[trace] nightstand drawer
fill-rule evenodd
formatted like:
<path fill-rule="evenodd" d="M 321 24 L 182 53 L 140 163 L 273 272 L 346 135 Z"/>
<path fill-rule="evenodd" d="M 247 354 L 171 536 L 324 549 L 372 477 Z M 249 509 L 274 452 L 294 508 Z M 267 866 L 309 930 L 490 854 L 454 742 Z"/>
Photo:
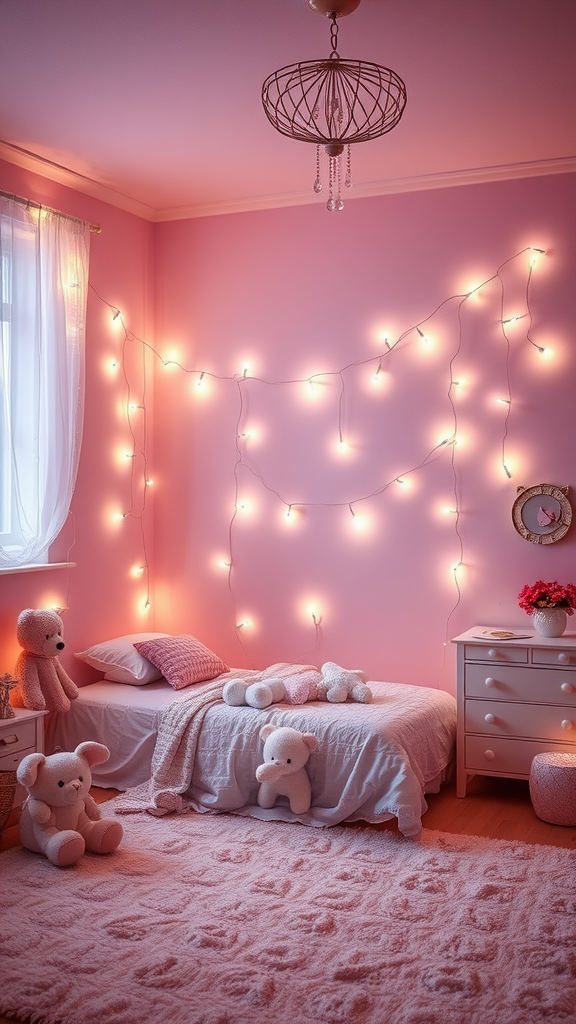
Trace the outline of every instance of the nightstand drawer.
<path fill-rule="evenodd" d="M 528 778 L 533 757 L 540 753 L 551 751 L 559 751 L 576 753 L 576 744 L 548 743 L 536 740 L 504 739 L 493 737 L 467 736 L 465 747 L 465 770 L 484 774 L 507 775 Z"/>
<path fill-rule="evenodd" d="M 0 771 L 15 771 L 23 758 L 30 754 L 35 753 L 35 746 L 21 750 L 15 750 L 0 757 Z"/>
<path fill-rule="evenodd" d="M 559 706 L 512 703 L 501 701 L 465 700 L 465 728 L 467 733 L 480 733 L 486 736 L 537 738 L 576 744 L 576 707 L 564 708 Z"/>
<path fill-rule="evenodd" d="M 491 700 L 515 701 L 557 704 L 568 707 L 576 705 L 576 671 L 569 669 L 565 670 L 532 668 L 527 671 L 525 668 L 511 666 L 465 665 L 465 697 L 485 698 Z"/>
<path fill-rule="evenodd" d="M 576 651 L 573 649 L 562 650 L 546 648 L 535 648 L 532 652 L 532 664 L 540 665 L 553 665 L 559 667 L 571 667 L 576 670 Z"/>
<path fill-rule="evenodd" d="M 489 645 L 475 645 L 467 644 L 464 648 L 464 656 L 466 661 L 478 661 L 501 664 L 527 664 L 529 659 L 528 656 L 528 648 L 522 647 L 515 647 L 493 644 Z"/>
<path fill-rule="evenodd" d="M 6 755 L 22 749 L 30 747 L 34 748 L 36 741 L 36 720 L 19 721 L 16 717 L 14 719 L 2 720 L 2 728 L 0 734 L 0 759 Z"/>

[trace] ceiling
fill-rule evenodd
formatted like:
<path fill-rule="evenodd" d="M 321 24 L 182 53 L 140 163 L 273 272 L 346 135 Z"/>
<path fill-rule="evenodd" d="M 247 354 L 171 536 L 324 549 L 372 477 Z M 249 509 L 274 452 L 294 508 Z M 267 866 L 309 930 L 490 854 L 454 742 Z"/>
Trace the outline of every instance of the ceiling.
<path fill-rule="evenodd" d="M 328 56 L 330 24 L 301 0 L 0 0 L 0 157 L 35 170 L 152 220 L 326 201 L 314 195 L 315 147 L 290 140 L 273 130 L 262 111 L 260 85 L 271 71 L 293 62 Z M 408 101 L 400 124 L 383 138 L 353 147 L 353 197 L 576 169 L 576 76 L 575 72 L 576 6 L 573 0 L 363 0 L 355 12 L 339 21 L 339 55 L 365 59 L 391 67 L 406 82 Z"/>

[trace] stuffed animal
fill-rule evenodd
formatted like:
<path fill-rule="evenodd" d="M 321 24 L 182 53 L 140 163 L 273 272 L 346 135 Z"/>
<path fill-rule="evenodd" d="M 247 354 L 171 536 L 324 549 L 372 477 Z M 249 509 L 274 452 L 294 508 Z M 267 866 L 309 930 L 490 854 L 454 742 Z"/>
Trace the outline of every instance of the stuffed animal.
<path fill-rule="evenodd" d="M 91 765 L 105 762 L 110 755 L 108 748 L 99 743 L 88 741 L 80 744 L 74 752 L 55 753 L 49 756 L 37 752 L 27 755 L 17 767 L 17 779 L 28 792 L 19 823 L 19 836 L 22 846 L 36 853 L 43 853 L 55 866 L 67 866 L 75 864 L 87 850 L 101 854 L 111 853 L 118 847 L 123 835 L 122 825 L 113 818 L 101 818 L 100 809 L 89 792 L 92 782 Z"/>
<path fill-rule="evenodd" d="M 270 677 L 255 683 L 250 683 L 241 679 L 230 680 L 223 687 L 223 700 L 231 706 L 250 706 L 254 708 L 262 709 L 282 701 L 295 705 L 299 705 L 306 702 L 319 699 L 318 689 L 317 685 L 321 675 L 314 669 L 301 670 L 301 666 L 294 666 L 294 674 L 283 678 Z"/>
<path fill-rule="evenodd" d="M 322 667 L 322 679 L 318 684 L 320 699 L 325 699 L 333 703 L 345 702 L 348 697 L 357 702 L 368 703 L 372 701 L 372 692 L 366 684 L 367 675 L 361 670 L 348 670 L 340 667 L 332 662 L 327 662 Z"/>
<path fill-rule="evenodd" d="M 18 659 L 14 673 L 18 684 L 11 696 L 11 705 L 36 710 L 53 710 L 66 713 L 70 708 L 70 701 L 78 696 L 78 688 L 60 664 L 56 655 L 66 647 L 62 638 L 63 626 L 61 618 L 55 611 L 26 609 L 20 613 L 17 623 L 17 639 L 23 650 Z"/>
<path fill-rule="evenodd" d="M 261 783 L 257 799 L 258 804 L 263 808 L 272 808 L 278 796 L 287 796 L 291 811 L 296 814 L 303 814 L 309 810 L 311 803 L 311 786 L 305 766 L 312 751 L 316 750 L 318 744 L 315 736 L 310 733 L 302 733 L 290 727 L 280 727 L 270 723 L 262 727 L 259 734 L 264 741 L 264 762 L 256 770 L 256 778 Z"/>

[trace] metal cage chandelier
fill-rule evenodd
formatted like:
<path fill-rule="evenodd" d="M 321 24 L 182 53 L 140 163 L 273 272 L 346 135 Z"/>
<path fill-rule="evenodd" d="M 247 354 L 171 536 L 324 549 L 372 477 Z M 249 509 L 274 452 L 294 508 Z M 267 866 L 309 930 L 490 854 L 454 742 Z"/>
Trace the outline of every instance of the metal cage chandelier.
<path fill-rule="evenodd" d="M 288 65 L 271 74 L 262 85 L 262 101 L 266 117 L 277 131 L 293 139 L 315 144 L 317 148 L 314 191 L 318 193 L 323 189 L 320 173 L 320 147 L 324 148 L 329 160 L 329 197 L 326 205 L 329 211 L 342 210 L 340 157 L 347 147 L 347 157 L 344 185 L 351 187 L 351 145 L 377 138 L 391 131 L 400 121 L 406 102 L 406 87 L 401 78 L 390 69 L 368 61 L 342 59 L 337 52 L 338 32 L 337 18 L 350 13 L 358 7 L 360 0 L 308 0 L 310 6 L 319 13 L 325 14 L 331 21 L 330 39 L 332 50 L 328 58 Z"/>

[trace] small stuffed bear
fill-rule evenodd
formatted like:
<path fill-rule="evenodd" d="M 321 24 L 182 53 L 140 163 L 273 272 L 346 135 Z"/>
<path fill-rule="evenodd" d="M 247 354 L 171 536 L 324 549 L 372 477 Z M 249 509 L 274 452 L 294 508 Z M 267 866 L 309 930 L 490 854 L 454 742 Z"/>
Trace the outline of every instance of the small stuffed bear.
<path fill-rule="evenodd" d="M 274 669 L 279 666 L 272 666 L 266 670 L 265 678 L 258 682 L 250 683 L 241 679 L 228 680 L 223 689 L 223 700 L 231 706 L 242 706 L 247 705 L 261 710 L 275 703 L 284 702 L 294 705 L 300 705 L 306 702 L 319 699 L 318 684 L 321 678 L 320 673 L 316 669 L 306 666 L 294 665 L 292 674 L 283 678 L 274 678 Z"/>
<path fill-rule="evenodd" d="M 340 667 L 332 662 L 327 662 L 322 667 L 322 679 L 318 684 L 318 688 L 320 699 L 325 699 L 333 703 L 345 702 L 348 697 L 357 702 L 368 703 L 372 701 L 372 692 L 366 684 L 367 676 L 362 670 L 348 670 Z"/>
<path fill-rule="evenodd" d="M 19 825 L 19 836 L 22 846 L 36 853 L 42 853 L 56 866 L 74 865 L 86 851 L 103 854 L 111 853 L 118 847 L 123 835 L 122 825 L 113 818 L 101 818 L 100 809 L 89 792 L 92 782 L 91 765 L 104 763 L 110 755 L 108 748 L 97 742 L 88 741 L 80 744 L 74 752 L 55 753 L 47 757 L 41 753 L 32 753 L 23 759 L 17 769 L 17 779 L 27 789 L 28 795 L 23 808 Z"/>
<path fill-rule="evenodd" d="M 266 808 L 272 808 L 278 796 L 288 796 L 291 811 L 296 814 L 303 814 L 309 810 L 311 803 L 311 786 L 305 766 L 312 751 L 316 750 L 318 744 L 315 736 L 310 733 L 302 733 L 290 727 L 279 727 L 269 723 L 262 727 L 259 734 L 264 741 L 264 762 L 256 770 L 256 778 L 261 783 L 257 799 L 259 806 Z"/>
<path fill-rule="evenodd" d="M 16 707 L 23 707 L 33 710 L 53 710 L 66 713 L 70 708 L 70 701 L 78 696 L 78 688 L 62 667 L 56 655 L 66 647 L 62 638 L 63 626 L 61 618 L 55 611 L 26 609 L 20 613 L 17 623 L 17 639 L 23 650 L 18 659 L 15 670 L 15 674 L 18 685 L 11 695 L 11 704 Z"/>

